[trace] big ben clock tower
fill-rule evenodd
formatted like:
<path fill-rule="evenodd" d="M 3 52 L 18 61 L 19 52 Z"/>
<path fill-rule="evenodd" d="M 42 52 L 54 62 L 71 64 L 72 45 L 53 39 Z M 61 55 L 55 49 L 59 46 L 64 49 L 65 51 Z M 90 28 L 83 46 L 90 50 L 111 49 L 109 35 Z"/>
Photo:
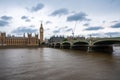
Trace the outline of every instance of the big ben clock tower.
<path fill-rule="evenodd" d="M 44 32 L 42 23 L 41 21 L 40 32 L 40 43 L 44 42 L 43 41 L 43 30 Z"/>

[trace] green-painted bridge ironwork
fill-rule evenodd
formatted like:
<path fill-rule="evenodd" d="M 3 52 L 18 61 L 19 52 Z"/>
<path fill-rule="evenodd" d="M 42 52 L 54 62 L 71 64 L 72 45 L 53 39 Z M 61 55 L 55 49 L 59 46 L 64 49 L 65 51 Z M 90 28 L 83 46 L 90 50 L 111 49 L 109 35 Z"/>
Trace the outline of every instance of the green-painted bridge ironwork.
<path fill-rule="evenodd" d="M 92 38 L 84 39 L 72 40 L 59 42 L 55 42 L 50 44 L 52 47 L 61 48 L 69 48 L 67 49 L 72 48 L 78 49 L 76 48 L 81 49 L 85 49 L 83 48 L 87 49 L 91 48 L 91 47 L 95 49 L 98 49 L 96 47 L 100 48 L 103 47 L 106 49 L 110 47 L 111 50 L 111 45 L 116 44 L 120 44 L 120 37 L 117 37 L 113 38 Z"/>

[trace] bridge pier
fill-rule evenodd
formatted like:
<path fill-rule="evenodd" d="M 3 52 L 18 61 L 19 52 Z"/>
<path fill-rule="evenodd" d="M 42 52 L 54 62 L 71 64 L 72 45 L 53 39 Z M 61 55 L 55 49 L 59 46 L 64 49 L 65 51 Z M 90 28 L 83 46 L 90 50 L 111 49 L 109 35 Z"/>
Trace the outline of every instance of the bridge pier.
<path fill-rule="evenodd" d="M 109 45 L 94 45 L 93 47 L 92 45 L 92 49 L 93 51 L 102 52 L 112 53 L 113 51 L 113 46 Z"/>
<path fill-rule="evenodd" d="M 71 44 L 69 43 L 63 43 L 62 46 L 63 49 L 70 49 L 71 48 Z"/>
<path fill-rule="evenodd" d="M 73 49 L 77 50 L 88 51 L 88 46 L 84 45 L 73 45 L 72 48 Z"/>
<path fill-rule="evenodd" d="M 60 43 L 57 43 L 57 45 L 56 43 L 54 47 L 57 48 L 61 48 L 61 47 Z"/>
<path fill-rule="evenodd" d="M 55 44 L 55 48 L 60 48 L 60 46 L 56 45 Z"/>
<path fill-rule="evenodd" d="M 90 52 L 92 51 L 92 46 L 88 46 L 88 47 L 87 51 Z"/>
<path fill-rule="evenodd" d="M 62 48 L 65 49 L 70 49 L 71 46 L 69 45 L 62 45 Z"/>
<path fill-rule="evenodd" d="M 55 47 L 53 43 L 51 46 L 53 49 Z"/>

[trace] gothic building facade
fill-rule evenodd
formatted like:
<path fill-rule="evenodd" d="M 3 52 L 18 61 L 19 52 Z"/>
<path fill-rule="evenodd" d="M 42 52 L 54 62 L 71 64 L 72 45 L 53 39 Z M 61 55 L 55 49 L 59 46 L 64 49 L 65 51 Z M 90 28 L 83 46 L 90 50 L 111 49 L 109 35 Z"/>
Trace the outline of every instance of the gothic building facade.
<path fill-rule="evenodd" d="M 14 46 L 18 47 L 16 46 L 20 47 L 21 45 L 21 47 L 32 46 L 39 46 L 43 41 L 43 30 L 44 32 L 42 22 L 41 24 L 39 32 L 40 30 L 39 34 L 40 32 L 40 39 L 38 38 L 38 34 L 35 34 L 35 36 L 32 36 L 32 33 L 28 33 L 26 38 L 24 33 L 23 37 L 22 37 L 8 36 L 7 37 L 5 32 L 0 32 L 0 46 Z"/>

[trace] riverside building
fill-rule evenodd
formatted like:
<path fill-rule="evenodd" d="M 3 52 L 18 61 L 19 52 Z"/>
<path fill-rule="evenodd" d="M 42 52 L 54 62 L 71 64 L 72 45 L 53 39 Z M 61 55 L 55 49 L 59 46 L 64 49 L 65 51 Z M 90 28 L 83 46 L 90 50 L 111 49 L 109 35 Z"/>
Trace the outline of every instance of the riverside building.
<path fill-rule="evenodd" d="M 34 46 L 32 47 L 37 46 L 39 46 L 43 41 L 43 31 L 44 31 L 42 23 L 41 23 L 39 32 L 40 36 L 40 40 L 38 37 L 38 34 L 35 34 L 35 36 L 32 36 L 32 33 L 27 33 L 27 38 L 24 33 L 23 36 L 23 37 L 10 36 L 6 36 L 6 33 L 4 32 L 0 32 L 0 46 L 4 46 L 8 47 L 6 46 L 11 47 L 25 47 Z"/>

